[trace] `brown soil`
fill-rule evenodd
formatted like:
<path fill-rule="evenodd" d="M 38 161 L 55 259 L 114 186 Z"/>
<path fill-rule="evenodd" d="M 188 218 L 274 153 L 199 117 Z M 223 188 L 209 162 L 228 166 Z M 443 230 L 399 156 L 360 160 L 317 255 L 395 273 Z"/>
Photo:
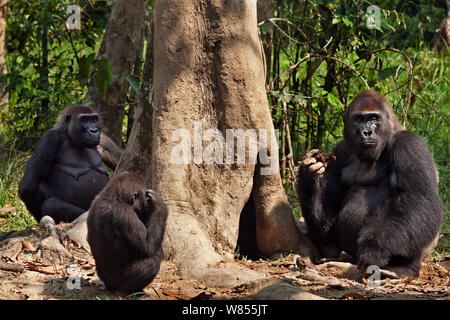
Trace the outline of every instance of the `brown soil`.
<path fill-rule="evenodd" d="M 95 271 L 95 262 L 91 255 L 74 243 L 63 239 L 62 244 L 70 252 L 71 257 L 42 248 L 39 231 L 29 229 L 25 231 L 0 234 L 0 261 L 3 266 L 16 266 L 23 267 L 23 271 L 12 271 L 0 270 L 0 299 L 17 299 L 21 300 L 34 299 L 40 300 L 69 299 L 150 299 L 173 300 L 208 299 L 236 299 L 248 297 L 254 294 L 267 284 L 246 284 L 230 288 L 209 287 L 200 281 L 180 276 L 173 264 L 169 262 L 162 263 L 160 272 L 151 284 L 145 288 L 144 294 L 136 294 L 131 297 L 123 297 L 105 290 Z M 297 256 L 289 256 L 275 261 L 260 260 L 256 261 L 234 260 L 238 265 L 266 275 L 272 275 L 273 279 L 296 284 L 311 293 L 327 299 L 360 300 L 379 299 L 440 299 L 449 300 L 450 272 L 446 267 L 430 262 L 423 263 L 419 278 L 399 279 L 384 279 L 377 288 L 369 288 L 366 280 L 362 279 L 351 264 L 333 262 L 320 265 L 312 265 Z M 70 265 L 78 267 L 81 272 L 81 289 L 68 289 L 67 282 L 70 273 L 67 268 Z"/>
<path fill-rule="evenodd" d="M 314 157 L 318 162 L 326 163 L 337 160 L 336 159 L 336 156 L 332 153 L 328 153 L 324 151 L 320 150 L 314 155 Z"/>

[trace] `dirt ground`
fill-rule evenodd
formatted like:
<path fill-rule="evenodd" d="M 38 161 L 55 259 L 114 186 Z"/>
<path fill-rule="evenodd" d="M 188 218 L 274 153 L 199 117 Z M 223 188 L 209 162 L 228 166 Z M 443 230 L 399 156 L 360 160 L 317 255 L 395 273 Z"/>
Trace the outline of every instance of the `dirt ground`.
<path fill-rule="evenodd" d="M 400 299 L 428 299 L 449 300 L 450 275 L 448 260 L 441 264 L 429 262 L 423 263 L 419 278 L 399 279 L 382 279 L 379 286 L 374 287 L 359 275 L 355 266 L 348 263 L 330 262 L 319 265 L 312 265 L 297 256 L 290 256 L 274 261 L 266 261 L 234 260 L 234 263 L 262 274 L 270 275 L 266 280 L 259 283 L 249 283 L 231 288 L 210 287 L 200 281 L 180 276 L 172 262 L 162 262 L 160 272 L 151 284 L 145 288 L 144 292 L 125 297 L 106 291 L 95 270 L 95 262 L 91 254 L 76 243 L 65 238 L 60 242 L 45 241 L 37 228 L 0 234 L 0 299 L 28 300 L 93 299 L 141 299 L 164 300 L 217 299 L 258 299 L 258 293 L 263 288 L 274 283 L 285 283 L 288 288 L 301 288 L 312 294 L 326 299 L 345 300 Z M 62 235 L 64 226 L 59 226 L 58 234 Z M 82 279 L 78 284 L 76 275 Z"/>

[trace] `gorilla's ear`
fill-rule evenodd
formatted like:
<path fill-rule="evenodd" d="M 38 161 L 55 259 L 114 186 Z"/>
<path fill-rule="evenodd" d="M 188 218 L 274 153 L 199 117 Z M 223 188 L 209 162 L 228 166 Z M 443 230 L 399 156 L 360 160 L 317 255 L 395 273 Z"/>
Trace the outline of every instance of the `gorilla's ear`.
<path fill-rule="evenodd" d="M 134 192 L 133 196 L 133 200 L 136 200 L 138 196 L 138 192 Z"/>
<path fill-rule="evenodd" d="M 70 122 L 72 116 L 69 112 L 68 115 L 67 113 L 64 119 L 65 122 L 68 123 Z"/>

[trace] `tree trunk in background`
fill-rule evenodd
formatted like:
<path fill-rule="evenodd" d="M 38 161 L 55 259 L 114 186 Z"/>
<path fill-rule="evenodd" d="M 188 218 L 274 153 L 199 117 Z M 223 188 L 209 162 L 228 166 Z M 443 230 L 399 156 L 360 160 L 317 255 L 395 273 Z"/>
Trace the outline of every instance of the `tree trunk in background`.
<path fill-rule="evenodd" d="M 262 41 L 265 60 L 265 66 L 266 70 L 265 72 L 266 76 L 266 80 L 269 84 L 270 79 L 271 61 L 272 42 L 273 34 L 273 25 L 271 22 L 267 22 L 263 25 L 267 28 L 267 32 L 265 34 L 261 33 L 261 37 Z M 274 0 L 257 0 L 257 21 L 258 23 L 269 19 L 274 17 Z"/>
<path fill-rule="evenodd" d="M 215 142 L 224 147 L 215 149 L 217 156 L 231 146 L 223 144 L 218 135 L 226 136 L 226 129 L 254 129 L 257 134 L 259 128 L 273 133 L 273 127 L 265 90 L 261 46 L 258 38 L 256 0 L 184 0 L 155 0 L 153 4 L 154 16 L 153 112 L 151 125 L 147 122 L 151 109 L 137 111 L 132 134 L 123 159 L 149 147 L 136 142 L 135 134 L 148 139 L 151 127 L 151 160 L 145 168 L 136 164 L 122 163 L 118 170 L 128 167 L 144 172 L 147 185 L 160 192 L 168 207 L 169 215 L 163 247 L 166 258 L 175 262 L 182 274 L 195 277 L 212 284 L 224 286 L 232 286 L 255 277 L 254 273 L 231 266 L 218 265 L 226 258 L 233 259 L 233 253 L 237 245 L 240 217 L 244 207 L 253 208 L 255 218 L 254 233 L 259 251 L 266 257 L 278 252 L 297 252 L 305 256 L 313 256 L 314 250 L 298 230 L 281 183 L 278 165 L 278 146 L 259 144 L 259 160 L 266 152 L 272 157 L 270 165 L 275 169 L 271 175 L 261 175 L 263 167 L 260 163 L 255 164 L 258 154 L 251 155 L 247 144 L 245 148 L 246 164 L 236 164 L 236 144 L 234 148 L 234 164 L 222 163 L 205 163 L 200 152 L 204 151 Z M 173 152 L 182 142 L 186 142 L 188 152 L 183 153 L 189 160 L 187 164 L 175 164 Z M 214 138 L 198 140 L 199 125 L 204 133 L 211 132 Z M 188 136 L 174 138 L 177 129 L 184 129 Z M 144 73 L 144 82 L 150 75 Z"/>
<path fill-rule="evenodd" d="M 446 0 L 447 8 L 447 16 L 444 18 L 439 27 L 436 31 L 436 33 L 434 37 L 431 42 L 431 46 L 437 49 L 438 52 L 440 52 L 444 49 L 447 49 L 450 44 L 450 0 Z"/>
<path fill-rule="evenodd" d="M 0 76 L 7 74 L 6 55 L 6 29 L 7 23 L 6 19 L 7 9 L 7 0 L 1 0 L 0 3 Z M 5 92 L 3 87 L 0 87 L 0 107 L 2 107 L 9 102 L 8 96 Z"/>
<path fill-rule="evenodd" d="M 94 77 L 90 81 L 87 99 L 93 102 L 100 116 L 104 132 L 108 135 L 118 144 L 122 145 L 122 129 L 125 105 L 128 88 L 128 83 L 126 79 L 131 73 L 139 47 L 142 35 L 146 9 L 147 0 L 114 0 L 111 15 L 108 21 L 102 43 L 98 54 L 98 58 L 107 58 L 111 69 L 111 74 L 118 78 L 107 88 L 106 101 L 103 101 L 99 95 Z"/>
<path fill-rule="evenodd" d="M 138 83 L 142 77 L 142 69 L 144 61 L 143 53 L 144 41 L 145 31 L 144 33 L 144 29 L 141 33 L 141 38 L 140 42 L 136 56 L 135 61 L 133 68 L 132 79 Z M 129 105 L 128 113 L 127 130 L 126 141 L 128 141 L 134 121 L 134 116 L 139 97 L 139 93 L 132 88 L 131 87 L 131 92 L 129 88 L 130 95 L 128 103 Z"/>
<path fill-rule="evenodd" d="M 116 174 L 125 171 L 132 171 L 142 176 L 145 181 L 149 182 L 151 173 L 150 163 L 152 151 L 151 145 L 152 137 L 152 124 L 153 102 L 153 20 L 153 9 L 150 15 L 151 19 L 150 30 L 148 35 L 143 74 L 140 92 L 137 106 L 135 111 L 133 124 L 125 151 L 122 156 L 116 170 Z"/>

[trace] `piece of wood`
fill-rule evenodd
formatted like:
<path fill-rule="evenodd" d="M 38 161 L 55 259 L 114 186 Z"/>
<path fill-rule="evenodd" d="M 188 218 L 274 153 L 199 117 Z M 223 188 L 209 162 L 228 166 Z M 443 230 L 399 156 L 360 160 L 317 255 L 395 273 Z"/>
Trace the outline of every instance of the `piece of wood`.
<path fill-rule="evenodd" d="M 8 263 L 0 262 L 0 270 L 10 271 L 15 272 L 22 272 L 24 268 L 24 266 L 20 264 Z"/>

